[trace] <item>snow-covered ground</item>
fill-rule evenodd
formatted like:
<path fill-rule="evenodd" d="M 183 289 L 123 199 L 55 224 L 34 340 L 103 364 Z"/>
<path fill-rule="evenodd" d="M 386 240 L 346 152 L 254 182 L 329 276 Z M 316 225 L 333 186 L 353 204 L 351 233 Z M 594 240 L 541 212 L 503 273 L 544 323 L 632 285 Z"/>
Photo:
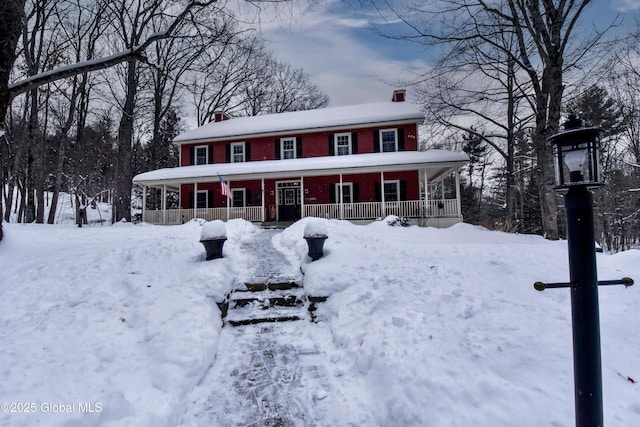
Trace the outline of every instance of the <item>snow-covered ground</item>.
<path fill-rule="evenodd" d="M 326 377 L 298 398 L 315 409 L 313 425 L 416 426 L 573 426 L 573 378 L 569 290 L 534 291 L 534 281 L 568 281 L 567 242 L 551 242 L 538 237 L 495 232 L 464 224 L 445 229 L 388 226 L 383 220 L 363 227 L 340 221 L 326 221 L 325 257 L 310 263 L 303 238 L 306 219 L 275 235 L 273 244 L 305 272 L 304 287 L 312 295 L 330 297 L 318 308 L 319 324 L 295 322 L 305 333 L 287 335 L 294 347 L 298 336 L 318 348 L 314 360 Z M 205 262 L 200 237 L 203 222 L 195 221 L 179 226 L 117 224 L 113 226 L 27 225 L 5 224 L 6 238 L 0 244 L 0 426 L 176 426 L 185 421 L 185 409 L 207 391 L 197 384 L 210 372 L 225 372 L 221 362 L 233 341 L 218 346 L 222 325 L 216 304 L 244 275 L 242 246 L 261 231 L 245 221 L 235 220 L 226 223 L 225 258 Z M 609 426 L 640 426 L 640 309 L 640 288 L 613 286 L 600 288 L 605 424 Z M 598 254 L 599 279 L 640 278 L 640 250 L 611 255 Z M 243 420 L 242 412 L 226 419 Z"/>

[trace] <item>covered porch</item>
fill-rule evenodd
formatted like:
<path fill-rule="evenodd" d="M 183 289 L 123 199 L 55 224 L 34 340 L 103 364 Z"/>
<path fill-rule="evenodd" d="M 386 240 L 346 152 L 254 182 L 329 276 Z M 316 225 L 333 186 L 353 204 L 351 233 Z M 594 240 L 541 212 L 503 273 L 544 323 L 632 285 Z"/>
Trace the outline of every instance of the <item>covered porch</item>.
<path fill-rule="evenodd" d="M 240 218 L 253 222 L 292 221 L 306 217 L 316 217 L 366 222 L 392 215 L 408 219 L 410 223 L 428 226 L 446 227 L 462 221 L 458 168 L 466 162 L 466 155 L 436 150 L 431 152 L 378 153 L 315 159 L 296 159 L 184 167 L 150 172 L 135 177 L 133 182 L 142 188 L 142 221 L 155 224 L 180 224 L 195 218 L 225 220 Z M 218 174 L 223 177 L 230 189 L 230 199 L 221 195 Z M 150 207 L 146 200 L 151 191 L 155 191 L 159 199 Z M 209 169 L 208 176 L 202 176 L 205 168 Z"/>

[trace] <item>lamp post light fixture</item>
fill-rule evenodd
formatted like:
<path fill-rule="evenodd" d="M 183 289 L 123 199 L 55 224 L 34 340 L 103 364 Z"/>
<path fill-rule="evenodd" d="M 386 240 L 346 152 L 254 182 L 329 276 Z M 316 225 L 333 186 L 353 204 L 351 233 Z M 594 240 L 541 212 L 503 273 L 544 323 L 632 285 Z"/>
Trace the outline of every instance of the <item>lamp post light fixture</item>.
<path fill-rule="evenodd" d="M 603 129 L 592 127 L 584 128 L 581 120 L 574 115 L 570 115 L 568 120 L 564 125 L 565 131 L 557 134 L 549 138 L 553 151 L 556 182 L 556 190 L 564 191 L 576 186 L 590 188 L 600 187 L 604 185 L 600 174 L 599 153 L 600 139 L 604 133 Z"/>
<path fill-rule="evenodd" d="M 576 427 L 603 426 L 601 355 L 598 290 L 598 285 L 608 285 L 623 284 L 630 287 L 634 280 L 627 278 L 598 282 L 597 276 L 593 211 L 593 198 L 589 189 L 605 185 L 600 175 L 599 154 L 599 143 L 604 131 L 599 128 L 585 128 L 575 115 L 571 115 L 564 126 L 565 131 L 550 137 L 548 141 L 553 149 L 557 191 L 563 192 L 566 211 L 570 277 L 570 283 L 548 283 L 536 282 L 533 287 L 540 291 L 549 288 L 569 287 L 571 291 L 571 300 L 573 343 L 575 411 Z"/>

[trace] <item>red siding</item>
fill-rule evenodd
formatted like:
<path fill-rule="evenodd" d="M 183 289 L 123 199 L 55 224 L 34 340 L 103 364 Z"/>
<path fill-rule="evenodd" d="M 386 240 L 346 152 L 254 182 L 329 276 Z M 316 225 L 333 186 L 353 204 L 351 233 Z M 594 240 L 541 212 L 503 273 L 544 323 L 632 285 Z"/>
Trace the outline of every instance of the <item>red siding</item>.
<path fill-rule="evenodd" d="M 332 200 L 332 192 L 336 192 L 334 185 L 340 182 L 339 175 L 328 176 L 304 177 L 304 204 L 324 204 L 338 201 Z M 354 197 L 356 201 L 365 202 L 380 201 L 380 183 L 381 177 L 379 173 L 369 173 L 365 174 L 343 174 L 343 183 L 352 183 L 356 184 Z M 418 171 L 405 171 L 403 172 L 388 172 L 384 174 L 385 180 L 399 180 L 406 184 L 406 193 L 405 200 L 418 200 L 420 193 Z M 245 181 L 230 181 L 230 188 L 247 188 L 248 194 L 247 206 L 261 206 L 261 180 L 249 180 Z M 276 182 L 283 181 L 292 181 L 296 179 L 265 179 L 265 205 L 268 217 L 275 208 L 276 204 Z M 211 191 L 213 196 L 213 206 L 209 198 L 210 207 L 226 207 L 227 198 L 221 194 L 219 182 L 211 183 L 198 183 L 198 190 L 204 190 Z M 180 206 L 184 209 L 193 208 L 193 200 L 191 196 L 194 188 L 194 184 L 183 184 L 181 188 L 182 195 Z"/>
<path fill-rule="evenodd" d="M 351 132 L 357 140 L 357 154 L 374 153 L 376 136 L 380 129 L 398 129 L 399 138 L 402 136 L 404 151 L 418 151 L 417 125 L 410 124 L 401 126 L 389 126 L 354 129 L 347 128 L 328 132 L 324 131 L 320 132 L 293 134 L 284 134 L 277 136 L 261 137 L 212 142 L 202 142 L 181 145 L 181 166 L 188 166 L 192 158 L 191 152 L 194 147 L 207 145 L 212 153 L 214 163 L 225 163 L 227 159 L 227 145 L 233 142 L 244 142 L 250 144 L 250 161 L 273 160 L 279 158 L 278 144 L 279 138 L 294 137 L 300 141 L 301 157 L 329 156 L 332 135 L 336 133 Z M 304 178 L 304 202 L 308 204 L 331 202 L 335 184 L 339 182 L 339 175 L 333 176 L 311 177 Z M 343 175 L 343 182 L 353 182 L 357 188 L 356 200 L 363 202 L 380 200 L 380 173 L 370 173 L 368 174 Z M 406 183 L 406 200 L 415 200 L 419 199 L 419 181 L 417 171 L 385 173 L 385 180 L 400 180 Z M 232 188 L 247 188 L 249 194 L 247 206 L 260 206 L 261 182 L 258 180 L 229 182 Z M 265 183 L 265 202 L 267 219 L 275 219 L 276 197 L 276 183 L 279 179 L 267 179 Z M 198 189 L 210 191 L 209 198 L 209 207 L 226 207 L 227 199 L 221 194 L 219 182 L 198 184 Z M 186 209 L 193 208 L 193 184 L 185 184 L 181 186 L 182 195 L 180 205 Z"/>
<path fill-rule="evenodd" d="M 210 150 L 213 149 L 213 163 L 225 163 L 227 159 L 226 155 L 227 145 L 233 142 L 245 142 L 250 144 L 250 161 L 271 160 L 277 159 L 277 140 L 284 137 L 292 137 L 301 138 L 302 148 L 302 157 L 316 157 L 329 155 L 329 137 L 336 133 L 351 132 L 357 136 L 357 154 L 375 152 L 374 134 L 381 129 L 388 129 L 395 128 L 403 135 L 404 151 L 417 151 L 418 147 L 417 128 L 414 124 L 399 126 L 374 127 L 358 129 L 347 128 L 329 132 L 323 132 L 292 134 L 285 134 L 277 136 L 262 137 L 212 142 L 202 142 L 191 144 L 185 144 L 181 146 L 181 166 L 188 166 L 191 161 L 191 149 L 196 146 L 208 145 Z"/>

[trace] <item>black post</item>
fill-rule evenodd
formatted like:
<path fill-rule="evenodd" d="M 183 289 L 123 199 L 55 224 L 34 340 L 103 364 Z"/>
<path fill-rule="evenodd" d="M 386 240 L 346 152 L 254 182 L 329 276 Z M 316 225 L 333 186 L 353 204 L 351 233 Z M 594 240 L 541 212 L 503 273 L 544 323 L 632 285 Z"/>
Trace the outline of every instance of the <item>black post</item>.
<path fill-rule="evenodd" d="M 567 232 L 571 283 L 577 284 L 571 288 L 574 368 L 575 408 L 576 427 L 603 426 L 602 379 L 601 364 L 598 289 L 593 218 L 593 201 L 591 192 L 584 186 L 576 186 L 570 188 L 564 197 L 567 216 Z"/>

